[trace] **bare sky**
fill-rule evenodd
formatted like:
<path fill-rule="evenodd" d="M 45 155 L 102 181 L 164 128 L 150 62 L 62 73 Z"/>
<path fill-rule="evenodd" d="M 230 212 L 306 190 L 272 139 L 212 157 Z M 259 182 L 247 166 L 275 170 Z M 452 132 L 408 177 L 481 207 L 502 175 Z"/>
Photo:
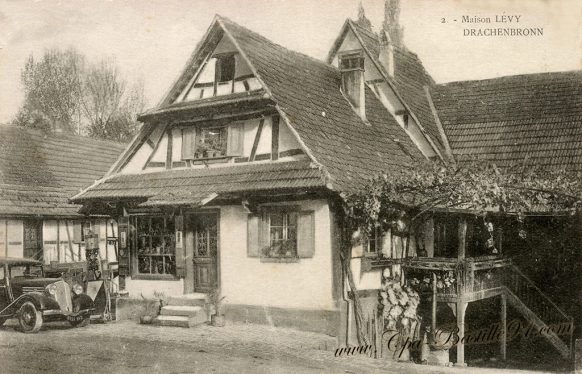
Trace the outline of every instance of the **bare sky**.
<path fill-rule="evenodd" d="M 0 122 L 9 121 L 18 109 L 23 97 L 20 82 L 20 71 L 28 55 L 41 56 L 45 48 L 74 46 L 91 59 L 114 56 L 123 73 L 130 80 L 143 79 L 149 106 L 155 105 L 183 67 L 188 57 L 216 14 L 220 14 L 260 33 L 286 47 L 323 59 L 345 19 L 356 16 L 358 0 L 170 0 L 164 1 L 100 0 L 59 0 L 50 1 L 0 0 Z M 402 0 L 401 22 L 405 28 L 405 44 L 420 56 L 426 68 L 437 82 L 484 78 L 513 74 L 582 69 L 582 2 L 577 0 Z M 463 29 L 478 27 L 543 27 L 544 35 L 540 37 L 463 37 Z M 494 18 L 498 15 L 521 15 L 519 23 L 470 24 L 461 22 L 463 15 Z M 363 0 L 366 13 L 376 27 L 383 19 L 383 0 Z"/>

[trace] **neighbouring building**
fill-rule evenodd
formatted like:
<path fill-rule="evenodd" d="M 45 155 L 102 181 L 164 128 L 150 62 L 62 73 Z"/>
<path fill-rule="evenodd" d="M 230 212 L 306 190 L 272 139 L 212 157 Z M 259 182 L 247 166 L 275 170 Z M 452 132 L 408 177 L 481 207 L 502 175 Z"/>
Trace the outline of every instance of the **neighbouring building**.
<path fill-rule="evenodd" d="M 340 197 L 363 186 L 370 177 L 428 159 L 437 162 L 463 162 L 462 154 L 486 153 L 491 161 L 521 159 L 537 152 L 540 162 L 554 162 L 553 152 L 563 152 L 556 140 L 581 131 L 580 121 L 570 109 L 581 109 L 574 93 L 567 100 L 562 95 L 579 91 L 579 72 L 533 77 L 557 87 L 544 93 L 542 81 L 535 87 L 513 85 L 521 78 L 501 78 L 490 83 L 471 82 L 436 85 L 417 56 L 403 45 L 401 27 L 374 34 L 362 17 L 358 21 L 346 20 L 325 62 L 289 50 L 221 16 L 216 16 L 182 72 L 158 107 L 141 115 L 142 130 L 104 177 L 72 198 L 73 203 L 83 205 L 86 213 L 111 216 L 119 222 L 120 284 L 132 297 L 208 293 L 219 287 L 225 298 L 228 317 L 250 321 L 262 321 L 337 335 L 341 344 L 353 344 L 354 292 L 376 302 L 383 275 L 439 269 L 448 272 L 468 265 L 478 282 L 459 293 L 438 294 L 438 303 L 451 306 L 462 326 L 468 302 L 503 296 L 522 313 L 536 314 L 535 307 L 520 299 L 522 295 L 482 279 L 491 275 L 489 270 L 511 266 L 501 253 L 484 253 L 472 246 L 479 241 L 463 236 L 473 229 L 470 214 L 461 212 L 451 221 L 438 212 L 423 230 L 422 242 L 416 240 L 406 245 L 399 233 L 381 232 L 353 245 L 349 266 L 354 278 L 348 281 L 340 256 Z M 564 164 L 573 165 L 577 151 L 572 140 L 564 139 Z M 547 140 L 534 143 L 505 136 L 517 137 L 533 128 Z M 558 134 L 541 128 L 551 120 L 565 129 Z M 553 339 L 552 344 L 562 353 L 572 348 Z M 515 99 L 510 105 L 499 101 L 495 92 Z M 373 315 L 375 304 L 371 301 L 366 310 Z M 503 117 L 517 112 L 508 124 Z M 456 361 L 464 363 L 461 347 Z M 480 108 L 473 119 L 471 105 Z M 496 87 L 484 91 L 482 85 Z"/>
<path fill-rule="evenodd" d="M 117 262 L 116 253 L 117 222 L 109 217 L 86 215 L 81 212 L 81 206 L 69 203 L 69 198 L 104 175 L 124 149 L 122 144 L 63 134 L 51 134 L 38 130 L 6 125 L 0 127 L 0 256 L 33 258 L 41 261 L 48 265 L 80 263 L 85 260 L 84 234 L 88 232 L 99 234 L 102 261 Z"/>

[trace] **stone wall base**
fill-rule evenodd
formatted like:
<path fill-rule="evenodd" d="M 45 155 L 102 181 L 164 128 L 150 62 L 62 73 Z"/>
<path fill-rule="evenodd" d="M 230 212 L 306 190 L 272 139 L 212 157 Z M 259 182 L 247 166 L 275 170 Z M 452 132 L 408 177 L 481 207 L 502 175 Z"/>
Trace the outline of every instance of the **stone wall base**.
<path fill-rule="evenodd" d="M 224 306 L 226 318 L 231 321 L 271 325 L 275 327 L 283 327 L 306 331 L 321 333 L 336 337 L 338 336 L 340 328 L 340 310 L 310 310 L 270 307 L 265 307 L 246 305 L 238 305 L 228 304 Z"/>

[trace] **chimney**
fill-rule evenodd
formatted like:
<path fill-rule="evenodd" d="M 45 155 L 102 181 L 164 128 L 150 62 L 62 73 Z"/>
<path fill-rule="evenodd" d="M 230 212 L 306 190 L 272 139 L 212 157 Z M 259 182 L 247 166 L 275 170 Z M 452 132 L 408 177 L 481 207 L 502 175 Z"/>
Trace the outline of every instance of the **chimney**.
<path fill-rule="evenodd" d="M 380 33 L 380 47 L 378 60 L 388 75 L 393 78 L 394 76 L 394 47 L 391 41 L 388 33 L 384 29 Z"/>
<path fill-rule="evenodd" d="M 357 111 L 361 118 L 365 120 L 365 90 L 364 67 L 364 57 L 362 51 L 357 51 L 344 54 L 339 56 L 339 67 L 341 74 L 341 88 L 343 92 Z"/>
<path fill-rule="evenodd" d="M 403 42 L 403 27 L 400 26 L 399 19 L 401 9 L 400 8 L 400 0 L 385 0 L 384 19 L 382 27 L 385 32 L 389 35 L 389 39 L 391 43 L 398 47 L 404 47 Z"/>

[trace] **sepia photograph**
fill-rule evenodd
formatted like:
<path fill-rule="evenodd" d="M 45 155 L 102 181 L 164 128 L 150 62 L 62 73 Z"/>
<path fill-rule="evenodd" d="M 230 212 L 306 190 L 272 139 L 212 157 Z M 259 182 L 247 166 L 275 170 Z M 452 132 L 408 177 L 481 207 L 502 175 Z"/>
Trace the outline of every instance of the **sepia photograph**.
<path fill-rule="evenodd" d="M 0 0 L 0 373 L 145 373 L 168 374 L 193 373 L 582 373 L 582 2 L 569 0 Z"/>

